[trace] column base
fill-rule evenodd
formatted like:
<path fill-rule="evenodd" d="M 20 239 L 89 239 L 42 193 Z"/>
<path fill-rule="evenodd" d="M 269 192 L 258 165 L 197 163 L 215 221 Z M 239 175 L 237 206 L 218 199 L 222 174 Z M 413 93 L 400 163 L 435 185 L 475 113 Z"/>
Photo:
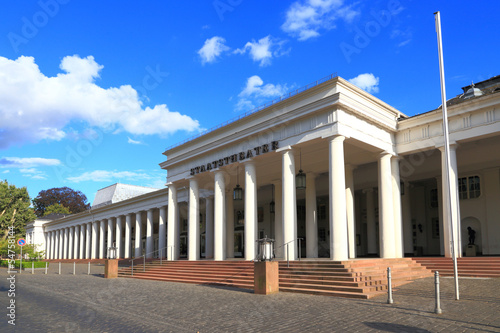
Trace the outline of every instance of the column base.
<path fill-rule="evenodd" d="M 255 262 L 254 267 L 254 293 L 257 294 L 267 295 L 277 293 L 279 292 L 279 263 L 276 261 L 264 261 L 260 262 Z"/>
<path fill-rule="evenodd" d="M 118 276 L 118 259 L 106 259 L 105 262 L 105 270 L 104 277 L 107 278 L 117 278 Z"/>

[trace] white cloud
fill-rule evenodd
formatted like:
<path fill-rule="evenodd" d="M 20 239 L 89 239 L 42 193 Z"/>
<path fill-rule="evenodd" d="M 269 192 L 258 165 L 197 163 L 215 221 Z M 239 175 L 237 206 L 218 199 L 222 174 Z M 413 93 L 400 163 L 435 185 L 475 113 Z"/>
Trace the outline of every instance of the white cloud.
<path fill-rule="evenodd" d="M 5 170 L 1 173 L 5 174 L 10 173 L 10 170 Z"/>
<path fill-rule="evenodd" d="M 129 137 L 128 136 L 128 140 L 127 143 L 132 144 L 139 145 L 141 145 L 145 144 L 143 142 L 134 140 Z"/>
<path fill-rule="evenodd" d="M 28 177 L 32 179 L 36 179 L 43 180 L 47 179 L 47 175 L 43 172 L 35 168 L 24 168 L 19 170 L 22 175 L 23 173 L 23 176 Z"/>
<path fill-rule="evenodd" d="M 237 111 L 245 110 L 249 110 L 255 107 L 254 102 L 259 103 L 259 104 L 271 99 L 285 94 L 287 90 L 286 85 L 281 85 L 279 84 L 275 85 L 270 83 L 264 84 L 263 80 L 259 76 L 255 75 L 248 78 L 245 88 L 238 95 L 239 99 L 236 106 Z"/>
<path fill-rule="evenodd" d="M 111 182 L 114 180 L 127 181 L 144 180 L 148 180 L 152 178 L 151 176 L 145 173 L 125 171 L 114 171 L 100 170 L 96 170 L 91 172 L 85 172 L 79 176 L 73 177 L 68 177 L 67 180 L 75 183 L 82 182 L 90 181 L 99 182 Z"/>
<path fill-rule="evenodd" d="M 361 74 L 354 78 L 347 80 L 351 83 L 355 85 L 369 93 L 378 93 L 379 91 L 379 77 L 375 77 L 372 73 L 363 73 L 365 74 Z"/>
<path fill-rule="evenodd" d="M 198 54 L 201 58 L 202 64 L 215 62 L 220 55 L 224 52 L 229 51 L 229 47 L 225 45 L 225 39 L 219 36 L 215 36 L 206 40 L 202 48 L 198 50 Z"/>
<path fill-rule="evenodd" d="M 286 41 L 279 41 L 269 35 L 257 41 L 253 40 L 251 42 L 247 42 L 243 48 L 235 50 L 234 53 L 241 54 L 245 54 L 247 51 L 251 57 L 253 61 L 260 62 L 260 66 L 270 65 L 272 57 L 278 57 L 288 53 L 289 50 L 285 51 L 282 51 L 282 46 Z"/>
<path fill-rule="evenodd" d="M 96 62 L 92 56 L 81 58 L 76 55 L 63 58 L 59 67 L 65 72 L 50 78 L 41 73 L 33 57 L 21 56 L 15 61 L 0 56 L 0 117 L 2 121 L 0 135 L 0 148 L 6 148 L 11 145 L 44 140 L 60 140 L 66 136 L 65 126 L 72 121 L 79 121 L 91 126 L 123 130 L 133 134 L 156 134 L 165 135 L 181 130 L 194 131 L 199 129 L 199 123 L 188 116 L 170 111 L 165 104 L 144 108 L 137 92 L 129 84 L 118 87 L 102 88 L 95 83 L 103 67 Z"/>
<path fill-rule="evenodd" d="M 8 157 L 2 157 L 0 160 L 0 168 L 22 168 L 26 169 L 41 166 L 53 166 L 60 165 L 61 161 L 57 159 L 37 158 L 39 157 L 30 158 Z"/>
<path fill-rule="evenodd" d="M 344 0 L 301 0 L 293 3 L 289 8 L 286 14 L 286 21 L 281 25 L 282 30 L 293 36 L 298 38 L 298 40 L 303 41 L 320 35 L 320 30 L 328 30 L 336 27 L 334 22 L 340 18 L 349 23 L 361 12 L 352 9 L 353 5 L 344 5 Z"/>

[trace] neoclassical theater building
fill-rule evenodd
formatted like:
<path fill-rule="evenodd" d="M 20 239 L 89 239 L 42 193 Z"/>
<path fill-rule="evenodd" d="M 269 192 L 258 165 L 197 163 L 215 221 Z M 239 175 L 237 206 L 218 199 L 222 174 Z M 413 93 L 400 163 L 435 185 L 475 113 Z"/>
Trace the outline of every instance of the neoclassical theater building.
<path fill-rule="evenodd" d="M 475 247 L 478 255 L 500 255 L 500 76 L 462 88 L 463 92 L 448 101 L 451 165 L 451 203 L 459 217 L 452 227 L 443 209 L 443 187 L 447 186 L 442 177 L 444 150 L 441 108 L 410 117 L 338 76 L 330 76 L 166 150 L 166 160 L 160 165 L 167 173 L 166 188 L 159 190 L 121 184 L 116 184 L 99 191 L 90 210 L 61 218 L 35 220 L 26 227 L 28 241 L 38 245 L 49 259 L 90 259 L 107 257 L 109 247 L 115 245 L 119 259 L 136 257 L 198 260 L 255 259 L 257 255 L 257 240 L 266 236 L 275 240 L 275 254 L 278 259 L 319 258 L 339 260 L 363 257 L 399 258 L 404 256 L 451 255 L 453 246 L 459 256 L 464 254 L 468 243 L 468 226 L 476 232 Z"/>

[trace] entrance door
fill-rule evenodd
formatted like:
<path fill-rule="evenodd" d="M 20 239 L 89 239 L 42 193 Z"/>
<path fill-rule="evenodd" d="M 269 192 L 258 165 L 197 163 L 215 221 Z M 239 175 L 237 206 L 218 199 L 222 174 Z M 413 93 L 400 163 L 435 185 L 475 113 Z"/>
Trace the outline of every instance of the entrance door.
<path fill-rule="evenodd" d="M 183 235 L 181 235 L 180 238 L 180 257 L 184 257 L 183 258 L 187 257 L 187 236 Z"/>
<path fill-rule="evenodd" d="M 244 245 L 243 238 L 243 231 L 235 231 L 234 236 L 234 255 L 235 257 L 242 258 L 244 254 L 243 243 Z"/>

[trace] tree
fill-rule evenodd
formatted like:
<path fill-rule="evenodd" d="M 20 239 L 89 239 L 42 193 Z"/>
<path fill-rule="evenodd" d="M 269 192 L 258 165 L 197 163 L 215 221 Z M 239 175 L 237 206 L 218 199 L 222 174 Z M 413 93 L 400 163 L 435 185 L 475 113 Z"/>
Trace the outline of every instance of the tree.
<path fill-rule="evenodd" d="M 71 214 L 71 213 L 68 208 L 58 203 L 56 203 L 47 207 L 43 216 L 46 216 L 50 214 L 56 213 L 68 215 Z"/>
<path fill-rule="evenodd" d="M 61 188 L 53 188 L 40 191 L 37 197 L 33 201 L 33 206 L 35 210 L 35 214 L 40 217 L 44 215 L 47 208 L 52 205 L 59 204 L 69 209 L 70 214 L 75 214 L 90 209 L 90 205 L 87 201 L 87 197 L 80 191 L 76 191 L 67 187 L 63 187 Z"/>
<path fill-rule="evenodd" d="M 19 235 L 25 232 L 24 227 L 28 222 L 33 221 L 36 217 L 31 207 L 30 209 L 30 198 L 26 187 L 18 188 L 13 185 L 9 185 L 7 181 L 5 180 L 0 182 L 0 220 L 1 240 L 6 239 L 9 232 L 9 227 L 14 226 L 14 234 Z"/>

